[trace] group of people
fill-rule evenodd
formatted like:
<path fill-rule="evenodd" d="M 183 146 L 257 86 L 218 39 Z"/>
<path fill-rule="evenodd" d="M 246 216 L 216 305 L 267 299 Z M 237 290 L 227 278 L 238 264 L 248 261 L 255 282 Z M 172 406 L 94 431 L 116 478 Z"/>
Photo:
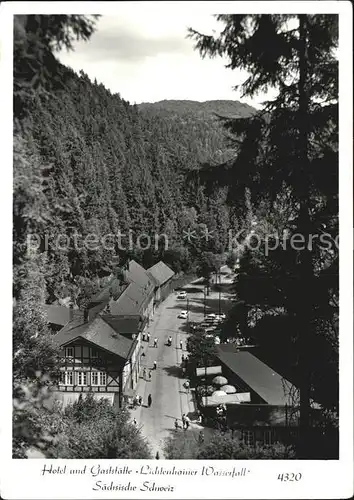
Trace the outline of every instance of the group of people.
<path fill-rule="evenodd" d="M 148 342 L 149 344 L 150 340 L 150 334 L 148 331 L 145 335 L 145 333 L 142 334 L 142 340 Z M 154 338 L 153 347 L 156 348 L 158 347 L 158 338 L 156 337 Z"/>
<path fill-rule="evenodd" d="M 182 421 L 182 426 L 183 430 L 188 430 L 189 427 L 191 422 L 190 418 L 185 414 L 183 414 L 181 419 Z M 200 426 L 202 423 L 202 415 L 199 410 L 197 413 L 197 418 L 195 422 L 199 424 Z M 180 426 L 179 423 L 178 419 L 176 419 L 175 422 L 175 429 L 178 430 Z"/>
<path fill-rule="evenodd" d="M 135 406 L 142 406 L 143 402 L 142 397 L 137 394 L 135 397 L 134 402 Z M 152 403 L 152 397 L 150 393 L 148 396 L 147 403 L 147 407 L 150 408 Z"/>
<path fill-rule="evenodd" d="M 182 421 L 182 426 L 183 430 L 187 430 L 188 429 L 190 425 L 190 421 L 189 417 L 185 414 L 183 414 L 181 419 Z M 180 427 L 178 419 L 176 419 L 175 422 L 175 428 L 177 431 Z"/>

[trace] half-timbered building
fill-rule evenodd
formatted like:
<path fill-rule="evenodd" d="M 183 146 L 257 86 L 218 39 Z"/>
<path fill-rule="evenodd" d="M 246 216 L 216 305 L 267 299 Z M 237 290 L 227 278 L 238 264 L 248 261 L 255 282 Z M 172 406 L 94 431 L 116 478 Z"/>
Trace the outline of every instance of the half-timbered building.
<path fill-rule="evenodd" d="M 121 406 L 125 393 L 129 393 L 135 389 L 139 376 L 142 350 L 141 341 L 141 335 L 146 326 L 146 321 L 136 315 L 128 315 L 118 316 L 106 315 L 98 316 L 91 320 L 85 315 L 84 319 L 77 319 L 70 322 L 54 337 L 55 341 L 61 348 L 61 363 L 60 367 L 61 375 L 56 396 L 65 406 L 68 402 L 77 400 L 81 393 L 92 392 L 95 396 L 108 398 L 113 405 Z"/>

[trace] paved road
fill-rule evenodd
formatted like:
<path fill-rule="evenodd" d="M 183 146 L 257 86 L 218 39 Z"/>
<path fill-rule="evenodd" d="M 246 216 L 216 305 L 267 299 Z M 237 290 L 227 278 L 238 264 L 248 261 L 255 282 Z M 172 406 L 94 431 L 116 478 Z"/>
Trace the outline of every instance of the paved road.
<path fill-rule="evenodd" d="M 176 294 L 172 293 L 159 307 L 155 313 L 153 321 L 149 327 L 150 341 L 142 365 L 146 367 L 147 373 L 153 366 L 153 362 L 157 360 L 157 369 L 152 371 L 152 379 L 147 381 L 142 378 L 142 372 L 139 382 L 137 392 L 143 399 L 143 406 L 132 411 L 132 418 L 137 418 L 138 426 L 142 426 L 142 432 L 148 439 L 152 447 L 154 455 L 159 451 L 160 458 L 163 458 L 162 448 L 164 439 L 173 432 L 175 419 L 180 419 L 183 413 L 189 414 L 192 419 L 195 410 L 191 393 L 187 394 L 183 386 L 184 382 L 180 367 L 182 354 L 187 354 L 185 349 L 187 337 L 186 326 L 186 321 L 177 317 L 180 310 L 187 308 L 187 300 L 177 300 Z M 190 321 L 201 321 L 204 316 L 204 302 L 203 285 L 192 284 L 186 287 L 190 312 Z M 213 311 L 217 313 L 219 294 L 212 291 L 207 298 L 207 313 L 213 306 Z M 152 403 L 151 408 L 146 407 L 149 393 L 152 397 Z M 167 346 L 167 339 L 170 334 L 173 339 L 171 347 Z M 152 347 L 155 336 L 158 340 L 158 348 Z M 183 350 L 180 349 L 180 339 L 183 343 Z"/>

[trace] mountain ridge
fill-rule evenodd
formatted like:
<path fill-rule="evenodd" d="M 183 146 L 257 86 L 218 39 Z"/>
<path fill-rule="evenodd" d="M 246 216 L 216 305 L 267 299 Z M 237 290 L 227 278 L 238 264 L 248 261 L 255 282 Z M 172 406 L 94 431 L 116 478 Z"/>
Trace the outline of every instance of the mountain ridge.
<path fill-rule="evenodd" d="M 192 113 L 208 115 L 221 115 L 231 117 L 247 117 L 257 112 L 257 110 L 248 104 L 235 100 L 209 100 L 205 101 L 169 99 L 165 99 L 154 103 L 144 102 L 136 105 L 140 111 L 157 112 L 166 112 L 178 114 L 187 114 Z"/>

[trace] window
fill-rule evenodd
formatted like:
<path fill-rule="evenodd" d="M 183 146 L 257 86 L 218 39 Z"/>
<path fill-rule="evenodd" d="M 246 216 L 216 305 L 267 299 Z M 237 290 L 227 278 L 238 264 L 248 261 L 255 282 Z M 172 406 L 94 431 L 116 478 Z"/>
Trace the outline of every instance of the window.
<path fill-rule="evenodd" d="M 83 386 L 87 385 L 87 373 L 85 372 L 78 372 L 77 377 L 78 384 L 79 386 Z"/>
<path fill-rule="evenodd" d="M 243 442 L 247 445 L 253 445 L 254 443 L 254 432 L 252 431 L 243 431 Z"/>
<path fill-rule="evenodd" d="M 73 372 L 71 371 L 64 372 L 63 370 L 60 375 L 60 383 L 64 385 L 73 385 Z"/>
<path fill-rule="evenodd" d="M 98 358 L 98 351 L 95 349 L 91 349 L 91 358 Z"/>
<path fill-rule="evenodd" d="M 264 431 L 264 445 L 269 445 L 273 444 L 272 433 L 271 429 L 266 431 Z"/>
<path fill-rule="evenodd" d="M 65 356 L 68 357 L 73 358 L 74 356 L 74 348 L 72 347 L 67 347 L 65 350 Z"/>
<path fill-rule="evenodd" d="M 106 373 L 102 372 L 100 374 L 100 385 L 103 386 L 101 385 L 105 386 L 107 383 L 107 377 Z"/>
<path fill-rule="evenodd" d="M 99 385 L 98 380 L 98 372 L 92 372 L 91 375 L 91 384 L 96 386 Z"/>

